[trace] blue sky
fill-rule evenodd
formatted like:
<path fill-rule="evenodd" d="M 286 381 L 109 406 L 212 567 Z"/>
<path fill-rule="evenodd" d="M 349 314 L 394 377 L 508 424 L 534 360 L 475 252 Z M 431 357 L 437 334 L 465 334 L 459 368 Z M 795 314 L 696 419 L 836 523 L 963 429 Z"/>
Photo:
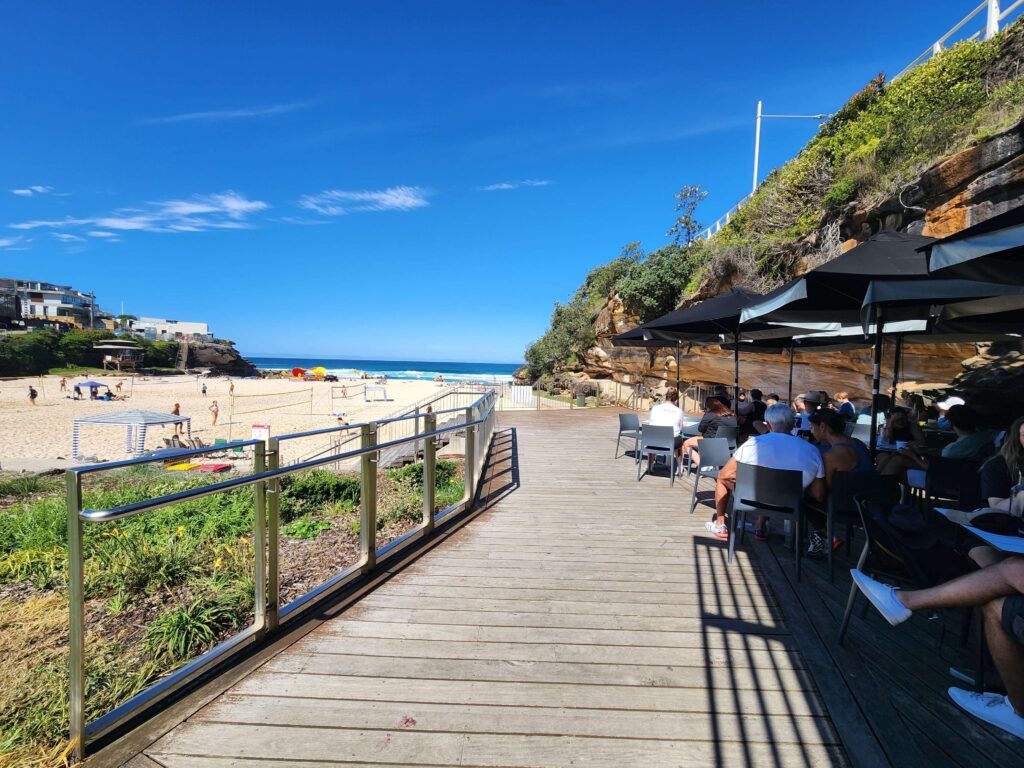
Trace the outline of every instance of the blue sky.
<path fill-rule="evenodd" d="M 0 99 L 0 276 L 40 279 L 94 291 L 107 310 L 202 321 L 250 355 L 282 353 L 401 359 L 514 362 L 547 325 L 554 300 L 568 299 L 589 269 L 616 256 L 623 244 L 640 239 L 648 250 L 664 244 L 678 186 L 698 183 L 710 193 L 699 214 L 709 223 L 750 189 L 755 101 L 764 99 L 766 112 L 831 112 L 879 71 L 895 73 L 967 13 L 975 1 L 821 3 L 539 2 L 378 2 L 7 3 L 0 12 Z M 763 172 L 790 158 L 815 131 L 815 121 L 772 121 L 762 129 Z"/>

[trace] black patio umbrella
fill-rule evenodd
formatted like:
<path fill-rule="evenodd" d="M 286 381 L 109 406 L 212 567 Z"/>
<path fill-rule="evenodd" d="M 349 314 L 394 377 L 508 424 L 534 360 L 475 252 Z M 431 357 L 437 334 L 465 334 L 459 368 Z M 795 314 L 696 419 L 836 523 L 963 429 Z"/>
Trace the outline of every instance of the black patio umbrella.
<path fill-rule="evenodd" d="M 886 321 L 940 318 L 950 320 L 982 316 L 988 316 L 986 324 L 992 328 L 1003 314 L 1024 310 L 1024 285 L 983 282 L 963 279 L 928 277 L 914 280 L 875 280 L 870 283 L 864 297 L 861 312 L 862 323 L 866 328 L 875 307 L 882 308 Z M 1017 330 L 1010 326 L 1009 331 Z"/>
<path fill-rule="evenodd" d="M 739 395 L 739 342 L 745 337 L 752 338 L 761 335 L 773 337 L 785 337 L 801 332 L 795 329 L 762 322 L 741 323 L 743 309 L 761 300 L 764 296 L 741 289 L 731 289 L 688 308 L 674 311 L 641 326 L 644 332 L 645 338 L 669 340 L 675 339 L 689 341 L 694 343 L 717 344 L 732 342 L 734 351 L 734 377 L 735 397 L 738 402 Z"/>
<path fill-rule="evenodd" d="M 924 247 L 930 271 L 938 277 L 945 277 L 1024 285 L 1024 206 L 1019 206 Z"/>
<path fill-rule="evenodd" d="M 676 375 L 676 390 L 679 391 L 680 385 L 680 366 L 681 340 L 668 341 L 660 339 L 649 339 L 645 338 L 643 327 L 639 326 L 612 338 L 612 344 L 616 347 L 630 347 L 661 348 L 674 347 L 675 351 Z"/>
<path fill-rule="evenodd" d="M 859 323 L 861 306 L 870 281 L 880 279 L 908 279 L 921 278 L 927 276 L 927 261 L 918 249 L 932 242 L 932 238 L 897 232 L 880 232 L 844 254 L 767 294 L 741 311 L 744 327 L 751 323 L 780 323 L 809 328 L 811 323 L 842 324 Z"/>

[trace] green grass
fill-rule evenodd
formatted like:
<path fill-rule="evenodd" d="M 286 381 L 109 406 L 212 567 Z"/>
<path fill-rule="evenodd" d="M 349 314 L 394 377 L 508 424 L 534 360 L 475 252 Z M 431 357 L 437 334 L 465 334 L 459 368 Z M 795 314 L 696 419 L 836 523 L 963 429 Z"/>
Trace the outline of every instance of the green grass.
<path fill-rule="evenodd" d="M 251 621 L 254 599 L 253 490 L 241 489 L 155 510 L 114 523 L 84 526 L 84 573 L 90 632 L 87 642 L 87 706 L 89 720 L 101 715 Z M 0 598 L 0 655 L 14 671 L 0 678 L 0 766 L 60 766 L 67 725 L 66 591 L 67 535 L 63 477 L 5 477 L 0 484 L 0 556 L 0 585 L 21 585 L 35 591 L 20 600 Z M 290 476 L 282 484 L 281 510 L 284 536 L 313 540 L 331 527 L 358 535 L 360 488 L 357 478 L 318 470 Z M 211 483 L 209 477 L 172 475 L 147 467 L 96 474 L 82 490 L 85 508 L 104 509 Z M 422 463 L 380 473 L 378 487 L 378 527 L 418 523 L 422 518 Z M 437 466 L 436 501 L 439 510 L 458 502 L 464 493 L 461 464 L 441 460 Z"/>
<path fill-rule="evenodd" d="M 84 373 L 92 375 L 122 375 L 117 372 L 101 368 L 86 366 L 58 366 L 47 369 L 47 375 L 74 376 Z"/>

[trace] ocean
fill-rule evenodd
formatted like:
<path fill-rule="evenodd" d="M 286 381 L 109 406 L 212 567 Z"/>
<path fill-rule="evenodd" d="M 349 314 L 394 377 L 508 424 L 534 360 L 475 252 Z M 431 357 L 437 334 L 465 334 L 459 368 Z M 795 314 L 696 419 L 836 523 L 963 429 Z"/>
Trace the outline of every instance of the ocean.
<path fill-rule="evenodd" d="M 447 381 L 483 381 L 489 383 L 507 382 L 512 380 L 512 373 L 522 364 L 506 363 L 446 362 L 424 361 L 337 359 L 322 357 L 247 357 L 261 370 L 290 370 L 296 367 L 306 369 L 321 367 L 340 378 L 357 376 L 356 371 L 365 372 L 371 376 L 387 375 L 390 379 L 434 380 L 439 375 Z"/>

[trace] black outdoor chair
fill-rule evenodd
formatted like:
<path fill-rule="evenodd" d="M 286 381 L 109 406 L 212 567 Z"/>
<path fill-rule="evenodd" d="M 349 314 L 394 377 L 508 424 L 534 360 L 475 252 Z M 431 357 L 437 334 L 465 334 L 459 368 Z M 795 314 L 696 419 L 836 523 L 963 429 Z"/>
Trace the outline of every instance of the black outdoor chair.
<path fill-rule="evenodd" d="M 676 471 L 675 440 L 674 431 L 671 426 L 654 426 L 646 425 L 641 431 L 638 450 L 637 473 L 637 480 L 640 481 L 643 475 L 643 458 L 648 458 L 648 473 L 652 463 L 659 456 L 664 457 L 669 468 L 670 478 L 670 485 L 674 485 Z"/>
<path fill-rule="evenodd" d="M 952 503 L 960 509 L 974 509 L 982 505 L 979 468 L 980 462 L 973 460 L 944 458 L 940 456 L 929 459 L 924 492 L 926 504 L 934 506 L 942 502 L 946 504 Z"/>
<path fill-rule="evenodd" d="M 715 437 L 702 440 L 698 446 L 699 460 L 696 464 L 696 475 L 694 479 L 690 513 L 694 513 L 697 503 L 697 491 L 699 483 L 702 477 L 717 478 L 720 470 L 730 458 L 729 444 L 727 439 Z"/>
<path fill-rule="evenodd" d="M 615 450 L 615 458 L 619 458 L 619 448 L 621 439 L 625 437 L 634 441 L 634 451 L 635 457 L 638 456 L 636 449 L 640 438 L 641 430 L 641 426 L 639 416 L 633 413 L 626 413 L 618 415 L 619 423 L 619 427 Z"/>
<path fill-rule="evenodd" d="M 745 531 L 747 512 L 753 512 L 773 517 L 786 516 L 794 517 L 796 573 L 799 581 L 803 524 L 802 507 L 803 488 L 802 473 L 796 470 L 780 470 L 741 463 L 737 463 L 736 485 L 733 495 L 732 518 L 734 530 L 729 539 L 728 562 L 732 562 L 737 537 L 742 536 Z"/>
<path fill-rule="evenodd" d="M 893 504 L 899 499 L 899 486 L 896 478 L 892 476 L 882 476 L 872 472 L 836 472 L 832 476 L 825 505 L 826 525 L 826 544 L 829 580 L 833 581 L 834 565 L 832 544 L 837 523 L 846 526 L 846 545 L 848 555 L 851 550 L 853 527 L 861 527 L 861 518 L 855 499 L 859 496 Z"/>

